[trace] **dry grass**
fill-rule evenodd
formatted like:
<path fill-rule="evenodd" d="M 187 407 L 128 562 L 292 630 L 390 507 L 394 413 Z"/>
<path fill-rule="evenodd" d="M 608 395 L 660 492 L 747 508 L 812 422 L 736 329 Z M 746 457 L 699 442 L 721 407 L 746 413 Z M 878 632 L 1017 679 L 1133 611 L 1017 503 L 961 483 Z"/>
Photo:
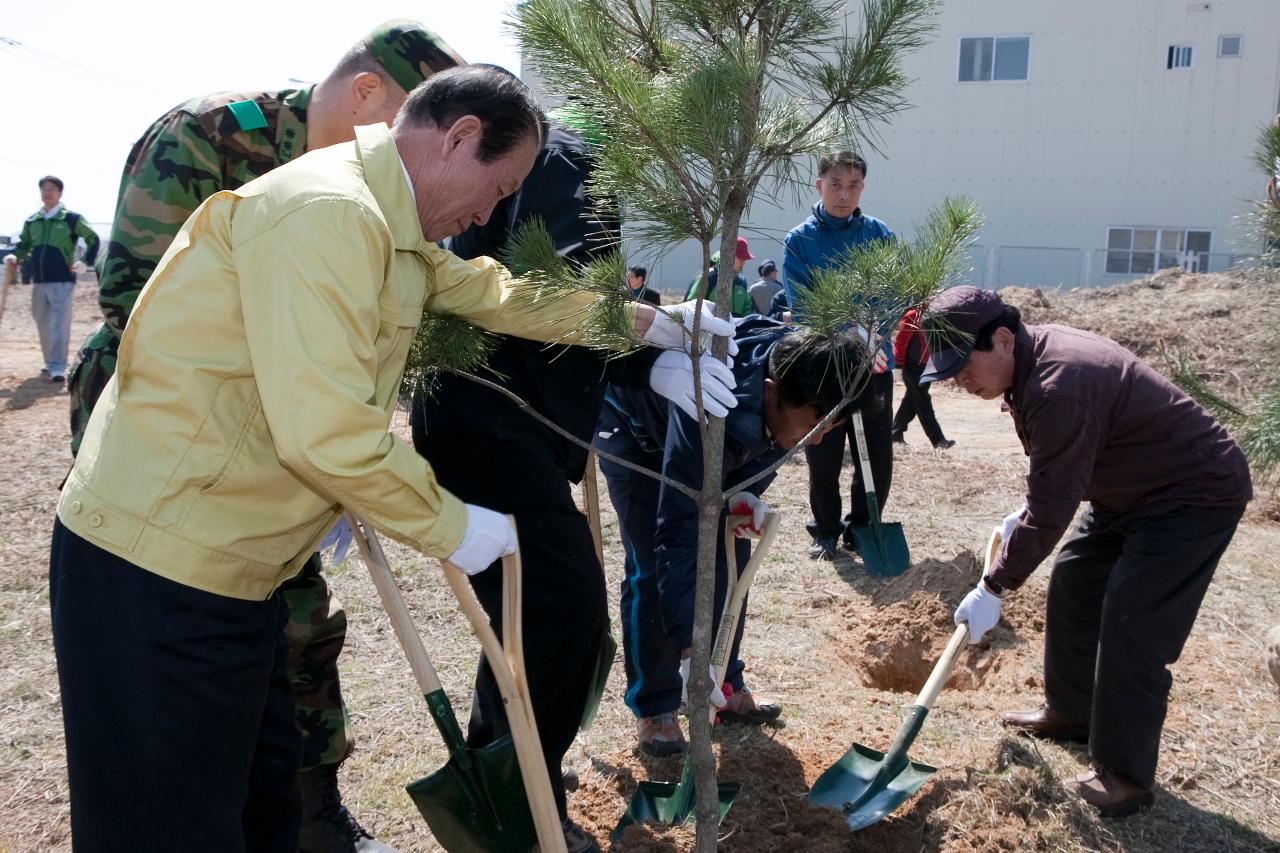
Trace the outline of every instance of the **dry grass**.
<path fill-rule="evenodd" d="M 753 590 L 744 654 L 752 687 L 786 704 L 785 727 L 756 732 L 730 726 L 716 730 L 724 778 L 742 782 L 743 790 L 721 829 L 726 851 L 1280 850 L 1280 704 L 1263 662 L 1262 638 L 1278 617 L 1280 525 L 1252 511 L 1224 559 L 1175 675 L 1173 697 L 1163 745 L 1156 807 L 1126 822 L 1102 821 L 1076 803 L 1063 784 L 1086 762 L 1081 750 L 1006 738 L 996 722 L 999 711 L 1039 702 L 1044 571 L 1014 599 L 988 647 L 966 652 L 911 753 L 941 769 L 921 793 L 888 819 L 858 834 L 848 834 L 838 815 L 806 806 L 807 787 L 854 741 L 884 749 L 950 629 L 950 609 L 977 574 L 976 556 L 991 525 L 1018 503 L 1025 463 L 1010 424 L 996 407 L 943 388 L 936 392 L 941 422 L 957 448 L 943 455 L 927 450 L 916 427 L 898 454 L 888 518 L 905 522 L 915 565 L 890 583 L 868 577 L 856 561 L 817 565 L 805 558 L 806 477 L 803 463 L 786 466 L 767 499 L 785 512 L 781 535 Z M 47 544 L 57 486 L 66 470 L 66 396 L 31 378 L 39 369 L 24 289 L 19 289 L 0 327 L 0 537 L 0 710 L 5 724 L 0 760 L 0 850 L 68 849 L 66 784 L 47 598 Z M 331 571 L 332 585 L 346 603 L 351 625 L 343 660 L 344 689 L 354 718 L 359 747 L 342 771 L 344 795 L 364 824 L 403 851 L 436 848 L 401 786 L 442 765 L 445 755 L 362 566 L 354 561 Z M 568 757 L 583 783 L 569 801 L 574 818 L 604 843 L 640 778 L 675 778 L 679 761 L 651 762 L 633 754 L 633 721 L 621 701 L 623 678 L 618 663 L 594 728 L 580 738 Z M 478 650 L 433 564 L 389 542 L 390 555 L 427 646 L 463 717 Z M 1138 295 L 1152 322 L 1204 300 L 1204 323 L 1236 320 L 1253 293 L 1220 283 L 1187 291 L 1144 289 Z M 1116 319 L 1131 315 L 1122 296 L 1065 295 L 1071 323 L 1089 325 L 1091 306 Z M 659 831 L 635 830 L 625 850 L 689 849 L 689 828 Z M 1238 373 L 1256 362 L 1238 338 L 1219 338 L 1182 320 L 1182 334 L 1211 348 L 1229 349 Z M 622 566 L 616 522 L 605 501 L 606 564 L 613 590 Z M 78 297 L 76 341 L 87 330 L 96 308 L 88 285 Z"/>

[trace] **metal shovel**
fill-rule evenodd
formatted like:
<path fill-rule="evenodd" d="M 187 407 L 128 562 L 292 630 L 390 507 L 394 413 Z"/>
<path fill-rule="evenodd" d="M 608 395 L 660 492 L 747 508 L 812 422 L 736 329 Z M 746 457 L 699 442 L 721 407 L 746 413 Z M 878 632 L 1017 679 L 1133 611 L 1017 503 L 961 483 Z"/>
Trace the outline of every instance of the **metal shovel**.
<path fill-rule="evenodd" d="M 641 781 L 627 809 L 612 833 L 611 840 L 616 843 L 629 825 L 641 822 L 681 824 L 691 815 L 696 803 L 693 760 L 687 751 L 679 783 Z M 740 575 L 732 571 L 727 572 L 729 585 L 724 608 L 713 646 L 711 662 L 715 683 L 721 682 L 727 667 L 737 625 L 741 617 L 747 591 L 775 536 L 779 520 L 778 513 L 770 512 L 765 516 L 758 544 Z M 723 820 L 740 790 L 740 783 L 718 783 L 719 820 Z M 726 558 L 732 566 L 734 551 L 734 528 L 751 521 L 750 516 L 731 516 L 726 519 L 725 538 Z"/>
<path fill-rule="evenodd" d="M 520 704 L 507 701 L 512 733 L 478 749 L 467 748 L 456 717 L 412 621 L 375 533 L 349 514 L 346 518 L 403 650 L 449 752 L 449 761 L 439 770 L 405 787 L 442 847 L 451 853 L 484 853 L 490 851 L 525 853 L 537 842 L 544 851 L 564 851 L 564 840 L 535 728 L 530 752 L 528 724 Z M 477 621 L 468 607 L 473 607 L 490 637 L 480 637 L 497 676 L 507 658 L 489 652 L 498 643 L 464 579 L 459 581 L 470 601 L 459 600 L 475 628 Z M 519 556 L 503 560 L 504 589 L 513 590 L 518 615 L 519 583 L 510 584 L 511 575 L 519 576 Z M 459 570 L 444 562 L 451 586 Z M 505 635 L 518 643 L 519 625 L 514 632 Z M 498 677 L 504 698 L 510 695 Z M 504 673 L 510 682 L 511 669 Z M 504 600 L 504 614 L 510 599 Z"/>
<path fill-rule="evenodd" d="M 860 410 L 853 417 L 861 474 L 865 489 L 868 512 L 868 525 L 848 526 L 848 531 L 854 538 L 857 548 L 865 566 L 872 574 L 889 577 L 899 575 L 907 569 L 910 563 L 910 555 L 903 528 L 901 523 L 883 523 L 872 473 L 866 439 L 863 414 Z"/>
<path fill-rule="evenodd" d="M 968 635 L 967 625 L 961 624 L 956 629 L 888 751 L 883 753 L 856 743 L 817 779 L 807 798 L 810 804 L 832 808 L 843 812 L 851 830 L 856 831 L 876 823 L 912 796 L 938 770 L 933 766 L 909 760 L 907 751 L 921 729 L 933 703 L 950 675 L 956 658 Z M 998 528 L 988 544 L 986 566 L 1000 545 Z"/>

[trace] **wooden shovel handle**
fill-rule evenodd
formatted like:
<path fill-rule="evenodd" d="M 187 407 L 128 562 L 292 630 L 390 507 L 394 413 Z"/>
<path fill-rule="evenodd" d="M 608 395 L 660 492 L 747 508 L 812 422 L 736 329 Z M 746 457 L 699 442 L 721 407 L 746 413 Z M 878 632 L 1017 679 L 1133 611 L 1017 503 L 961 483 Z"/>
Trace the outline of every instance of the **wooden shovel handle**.
<path fill-rule="evenodd" d="M 602 568 L 604 561 L 600 512 L 597 467 L 596 456 L 594 452 L 588 453 L 582 484 L 586 513 L 598 560 Z"/>
<path fill-rule="evenodd" d="M 751 516 L 729 516 L 726 522 L 726 557 L 730 584 L 712 652 L 711 663 L 717 683 L 723 681 L 729 655 L 737 625 L 741 618 L 746 596 L 755 574 L 768 552 L 776 533 L 780 519 L 779 512 L 766 512 L 759 541 L 754 547 L 750 558 L 740 575 L 735 571 L 733 540 L 733 529 L 739 525 L 750 522 Z"/>
<path fill-rule="evenodd" d="M 441 683 L 432 665 L 393 575 L 375 532 L 350 513 L 346 513 L 344 519 L 351 529 L 362 558 L 368 569 L 376 589 L 421 691 L 425 696 L 441 689 Z"/>
<path fill-rule="evenodd" d="M 517 548 L 516 554 L 503 558 L 504 586 L 504 633 L 507 643 L 506 650 L 499 642 L 489 623 L 488 618 L 461 570 L 446 561 L 441 561 L 445 577 L 481 644 L 503 698 L 520 769 L 538 837 L 539 849 L 545 853 L 566 853 L 566 845 L 548 775 L 523 668 L 522 630 L 520 623 L 519 581 L 522 574 Z M 514 527 L 514 518 L 507 516 Z"/>

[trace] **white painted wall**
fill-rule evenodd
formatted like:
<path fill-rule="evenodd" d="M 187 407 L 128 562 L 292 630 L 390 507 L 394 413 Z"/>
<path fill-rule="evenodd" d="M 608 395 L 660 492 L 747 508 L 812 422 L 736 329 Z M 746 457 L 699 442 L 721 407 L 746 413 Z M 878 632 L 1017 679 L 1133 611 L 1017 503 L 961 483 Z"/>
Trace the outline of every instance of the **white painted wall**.
<path fill-rule="evenodd" d="M 865 151 L 870 167 L 862 208 L 907 236 L 926 210 L 946 195 L 964 193 L 979 200 L 988 219 L 979 242 L 992 247 L 1060 247 L 1058 252 L 1001 249 L 996 283 L 1077 284 L 1084 250 L 1104 249 L 1108 226 L 1143 226 L 1213 230 L 1212 252 L 1244 251 L 1234 219 L 1263 189 L 1249 159 L 1260 128 L 1280 112 L 1280 0 L 949 0 L 941 14 L 936 41 L 907 60 L 912 109 L 893 117 L 883 132 L 880 153 Z M 1032 37 L 1028 81 L 957 82 L 959 40 L 962 36 L 1025 35 Z M 743 228 L 757 257 L 781 259 L 781 237 L 807 214 L 808 205 L 789 196 L 756 201 Z M 682 288 L 697 270 L 698 256 L 693 246 L 681 246 L 659 260 L 644 257 L 643 247 L 629 246 L 632 258 L 649 262 L 659 287 Z M 1191 70 L 1166 70 L 1167 49 L 1173 43 L 1196 48 Z M 1240 58 L 1217 57 L 1219 35 L 1243 35 Z M 1102 275 L 1103 255 L 1094 251 L 1093 283 L 1116 279 Z M 980 283 L 986 272 L 979 257 L 976 275 Z M 753 281 L 756 261 L 745 271 Z"/>

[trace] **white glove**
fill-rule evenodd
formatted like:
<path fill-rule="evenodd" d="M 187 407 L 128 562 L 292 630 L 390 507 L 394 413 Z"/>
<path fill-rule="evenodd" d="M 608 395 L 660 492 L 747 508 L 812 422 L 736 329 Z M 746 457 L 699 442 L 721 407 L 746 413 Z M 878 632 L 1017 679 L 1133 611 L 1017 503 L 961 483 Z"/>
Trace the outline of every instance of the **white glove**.
<path fill-rule="evenodd" d="M 10 253 L 4 256 L 3 261 L 5 265 L 16 266 L 17 262 L 17 258 L 15 254 Z"/>
<path fill-rule="evenodd" d="M 468 575 L 474 575 L 483 571 L 500 558 L 515 553 L 517 542 L 515 529 L 504 515 L 480 506 L 466 504 L 467 514 L 467 525 L 462 541 L 446 560 Z"/>
<path fill-rule="evenodd" d="M 723 709 L 726 704 L 726 699 L 720 685 L 716 683 L 714 668 L 708 672 L 713 685 L 710 694 L 710 702 L 717 709 Z M 688 706 L 688 691 L 687 687 L 690 673 L 691 658 L 687 657 L 681 659 L 680 671 L 682 686 L 681 701 Z"/>
<path fill-rule="evenodd" d="M 888 371 L 888 358 L 883 349 L 878 346 L 878 340 L 873 342 L 867 329 L 859 324 L 856 324 L 851 327 L 851 331 L 856 334 L 859 338 L 870 347 L 875 347 L 875 354 L 873 360 L 873 372 L 876 374 L 882 374 Z"/>
<path fill-rule="evenodd" d="M 697 420 L 692 364 L 690 354 L 677 350 L 667 350 L 659 355 L 649 374 L 649 383 L 652 390 L 675 404 L 691 418 Z M 705 412 L 710 416 L 725 417 L 730 409 L 736 407 L 737 400 L 733 393 L 736 380 L 730 368 L 706 352 L 699 360 Z"/>
<path fill-rule="evenodd" d="M 873 366 L 873 372 L 876 374 L 882 374 L 888 371 L 888 358 L 883 349 L 877 349 L 874 357 Z"/>
<path fill-rule="evenodd" d="M 317 548 L 318 551 L 323 551 L 331 546 L 336 548 L 328 565 L 332 566 L 340 565 L 345 559 L 348 550 L 353 540 L 353 531 L 346 521 L 345 517 L 340 517 L 321 542 Z"/>
<path fill-rule="evenodd" d="M 694 323 L 696 300 L 655 309 L 654 319 L 643 336 L 646 342 L 656 347 L 688 351 L 691 343 L 691 332 Z M 709 346 L 711 335 L 727 337 L 729 341 L 729 356 L 737 353 L 737 347 L 734 337 L 736 327 L 732 320 L 719 318 L 714 315 L 715 302 L 703 301 L 702 306 L 700 332 L 704 335 L 703 346 Z"/>
<path fill-rule="evenodd" d="M 83 261 L 77 261 L 72 264 L 71 269 L 74 273 L 79 274 L 86 272 L 88 268 Z"/>
<path fill-rule="evenodd" d="M 745 491 L 732 495 L 728 502 L 728 514 L 733 515 L 751 516 L 751 523 L 740 525 L 734 529 L 735 536 L 744 537 L 749 533 L 759 535 L 768 507 L 761 499 L 752 493 Z"/>
<path fill-rule="evenodd" d="M 1016 510 L 1016 511 L 1005 517 L 998 527 L 1000 534 L 1001 541 L 1006 542 L 1016 527 L 1019 521 L 1027 510 L 1025 503 Z"/>
<path fill-rule="evenodd" d="M 980 579 L 978 584 L 962 601 L 954 613 L 954 620 L 957 625 L 968 623 L 969 644 L 977 644 L 985 633 L 996 625 L 999 620 L 1002 601 L 1001 597 L 990 591 Z"/>

